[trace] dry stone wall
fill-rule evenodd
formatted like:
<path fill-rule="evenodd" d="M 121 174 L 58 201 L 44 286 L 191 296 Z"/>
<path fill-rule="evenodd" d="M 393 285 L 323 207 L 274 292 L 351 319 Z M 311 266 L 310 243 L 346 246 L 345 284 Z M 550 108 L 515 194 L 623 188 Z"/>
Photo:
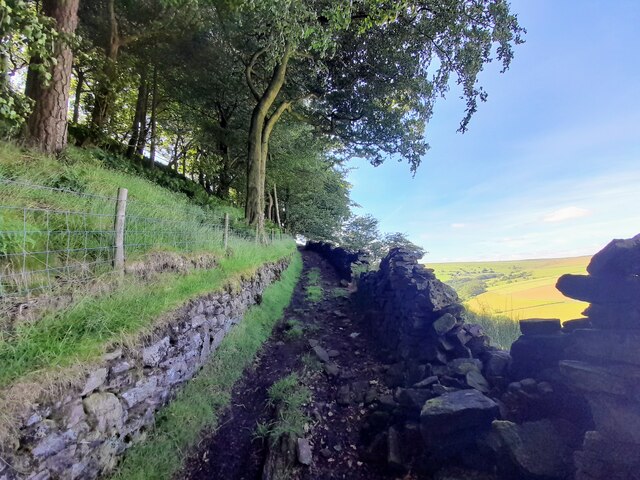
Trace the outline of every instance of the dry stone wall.
<path fill-rule="evenodd" d="M 190 302 L 179 310 L 170 321 L 156 331 L 145 345 L 136 349 L 117 349 L 104 356 L 100 364 L 95 366 L 81 386 L 67 391 L 55 401 L 45 401 L 23 413 L 19 430 L 14 438 L 4 442 L 0 449 L 0 480 L 92 479 L 114 468 L 122 454 L 133 444 L 144 439 L 146 430 L 152 425 L 156 411 L 168 402 L 181 384 L 192 378 L 219 346 L 225 336 L 235 324 L 241 321 L 244 313 L 250 306 L 260 302 L 263 290 L 278 278 L 287 265 L 286 260 L 261 268 L 252 278 L 242 282 L 240 288 L 204 296 Z"/>
<path fill-rule="evenodd" d="M 323 256 L 336 270 L 342 279 L 347 281 L 351 281 L 353 276 L 352 269 L 353 265 L 367 263 L 362 254 L 358 252 L 352 252 L 341 247 L 337 247 L 327 243 L 321 242 L 308 241 L 305 247 L 306 249 L 317 253 Z"/>
<path fill-rule="evenodd" d="M 430 269 L 418 263 L 418 254 L 402 249 L 393 249 L 381 263 L 379 270 L 361 275 L 356 295 L 366 324 L 379 343 L 387 361 L 386 382 L 393 394 L 381 397 L 378 405 L 370 414 L 361 431 L 367 458 L 395 471 L 426 472 L 440 478 L 445 468 L 462 468 L 455 478 L 475 478 L 478 471 L 488 478 L 606 480 L 640 479 L 640 264 L 640 235 L 631 239 L 614 241 L 593 257 L 586 276 L 567 275 L 558 280 L 558 289 L 569 297 L 591 302 L 584 317 L 562 323 L 556 319 L 530 319 L 519 322 L 522 334 L 508 352 L 493 348 L 479 325 L 465 324 L 465 312 L 454 290 L 438 280 Z"/>

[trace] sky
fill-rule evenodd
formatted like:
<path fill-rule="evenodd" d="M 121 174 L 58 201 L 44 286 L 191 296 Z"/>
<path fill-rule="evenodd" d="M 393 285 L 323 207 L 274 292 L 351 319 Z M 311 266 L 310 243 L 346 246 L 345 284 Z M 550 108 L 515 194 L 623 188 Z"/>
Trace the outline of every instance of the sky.
<path fill-rule="evenodd" d="M 480 82 L 489 93 L 488 102 L 481 104 L 466 133 L 456 133 L 464 112 L 464 102 L 454 94 L 439 100 L 425 135 L 431 146 L 414 179 L 407 164 L 389 160 L 376 169 L 361 159 L 349 162 L 352 199 L 362 207 L 353 210 L 358 215 L 370 213 L 379 219 L 381 232 L 402 232 L 429 252 L 423 259 L 428 262 L 502 260 L 575 256 L 593 254 L 614 238 L 628 238 L 640 232 L 640 0 L 513 0 L 510 5 L 527 31 L 526 43 L 517 47 L 510 70 L 500 75 L 498 62 L 491 63 L 480 76 Z"/>

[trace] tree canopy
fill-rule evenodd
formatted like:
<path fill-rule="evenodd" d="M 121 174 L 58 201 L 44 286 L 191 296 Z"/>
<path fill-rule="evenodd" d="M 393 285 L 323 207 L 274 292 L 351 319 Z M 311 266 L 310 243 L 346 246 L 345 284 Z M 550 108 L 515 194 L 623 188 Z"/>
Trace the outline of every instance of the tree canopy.
<path fill-rule="evenodd" d="M 265 221 L 311 238 L 346 242 L 376 252 L 375 240 L 384 245 L 408 240 L 400 234 L 368 241 L 375 219 L 352 216 L 344 161 L 356 158 L 378 165 L 389 159 L 405 161 L 415 173 L 428 150 L 428 126 L 435 104 L 456 84 L 466 107 L 458 129 L 464 133 L 480 103 L 488 98 L 477 77 L 486 64 L 496 59 L 506 71 L 524 34 L 506 0 L 401 0 L 393 3 L 376 0 L 98 0 L 90 2 L 0 0 L 0 128 L 3 136 L 18 136 L 34 119 L 69 118 L 73 142 L 106 145 L 152 168 L 160 164 L 200 184 L 207 192 L 244 207 L 247 222 L 263 231 Z M 19 76 L 28 69 L 27 87 L 54 82 L 51 91 L 67 95 L 46 103 L 42 88 L 23 92 Z M 31 144 L 55 153 L 65 148 L 67 125 L 62 139 L 36 138 Z M 70 59 L 73 52 L 71 71 L 56 69 L 57 58 Z M 53 15 L 61 5 L 67 5 L 66 17 Z M 80 18 L 74 36 L 73 14 Z M 39 131 L 29 129 L 32 140 Z"/>

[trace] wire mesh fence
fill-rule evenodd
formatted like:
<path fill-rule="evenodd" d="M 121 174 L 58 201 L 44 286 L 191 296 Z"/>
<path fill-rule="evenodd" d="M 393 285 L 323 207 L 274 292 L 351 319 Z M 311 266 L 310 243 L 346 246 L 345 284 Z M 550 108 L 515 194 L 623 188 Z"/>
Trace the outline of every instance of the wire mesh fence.
<path fill-rule="evenodd" d="M 96 195 L 59 188 L 36 185 L 0 178 L 0 299 L 42 293 L 73 282 L 80 282 L 113 270 L 117 246 L 116 215 L 117 197 Z M 245 226 L 243 222 L 211 212 L 187 215 L 182 211 L 166 212 L 160 217 L 157 207 L 133 198 L 128 204 L 124 224 L 122 252 L 125 258 L 138 258 L 150 252 L 159 250 L 181 252 L 222 251 L 227 243 L 236 241 L 253 242 L 258 241 L 255 232 Z M 271 231 L 266 235 L 268 243 L 284 237 L 280 232 Z"/>

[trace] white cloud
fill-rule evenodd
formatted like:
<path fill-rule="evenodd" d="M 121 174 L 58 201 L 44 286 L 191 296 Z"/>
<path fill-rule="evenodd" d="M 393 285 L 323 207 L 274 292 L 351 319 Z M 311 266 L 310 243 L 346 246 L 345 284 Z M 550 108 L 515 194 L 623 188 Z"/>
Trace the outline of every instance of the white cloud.
<path fill-rule="evenodd" d="M 571 206 L 558 209 L 548 214 L 543 217 L 543 221 L 549 223 L 557 222 L 561 222 L 572 219 L 584 217 L 589 215 L 590 211 L 586 209 L 574 206 Z"/>
<path fill-rule="evenodd" d="M 457 229 L 464 228 L 466 225 L 463 223 L 453 223 L 449 226 L 451 226 L 451 228 Z"/>

